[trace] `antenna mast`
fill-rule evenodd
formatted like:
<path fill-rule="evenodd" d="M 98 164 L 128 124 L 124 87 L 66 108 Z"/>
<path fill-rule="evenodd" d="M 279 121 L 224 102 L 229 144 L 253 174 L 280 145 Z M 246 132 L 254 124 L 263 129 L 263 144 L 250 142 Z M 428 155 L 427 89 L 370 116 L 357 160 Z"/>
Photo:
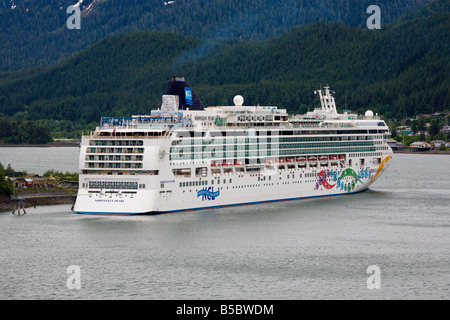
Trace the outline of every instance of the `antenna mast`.
<path fill-rule="evenodd" d="M 322 90 L 318 90 L 320 98 L 322 109 L 322 110 L 333 114 L 337 114 L 337 111 L 334 97 L 330 94 L 335 93 L 327 86 Z"/>

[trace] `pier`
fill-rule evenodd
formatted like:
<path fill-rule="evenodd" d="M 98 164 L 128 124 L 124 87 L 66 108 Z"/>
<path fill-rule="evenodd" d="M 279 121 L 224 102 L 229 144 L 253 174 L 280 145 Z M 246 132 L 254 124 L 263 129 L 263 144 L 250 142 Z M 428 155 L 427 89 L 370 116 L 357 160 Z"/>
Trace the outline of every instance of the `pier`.
<path fill-rule="evenodd" d="M 34 201 L 34 207 L 36 207 L 38 199 L 44 199 L 68 197 L 72 197 L 72 210 L 76 199 L 76 193 L 65 193 L 59 192 L 61 193 L 48 193 L 28 194 L 17 196 L 11 194 L 11 200 L 15 202 L 12 212 L 15 216 L 17 210 L 17 215 L 22 215 L 26 213 L 24 202 L 27 201 L 27 202 Z"/>

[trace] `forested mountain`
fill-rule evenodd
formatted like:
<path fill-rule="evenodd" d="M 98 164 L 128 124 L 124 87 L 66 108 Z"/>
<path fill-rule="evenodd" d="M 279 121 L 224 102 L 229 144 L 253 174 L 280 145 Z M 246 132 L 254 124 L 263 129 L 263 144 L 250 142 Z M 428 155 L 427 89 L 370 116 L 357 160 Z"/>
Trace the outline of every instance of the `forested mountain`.
<path fill-rule="evenodd" d="M 213 103 L 223 103 L 233 90 L 241 92 L 249 103 L 274 104 L 281 105 L 293 110 L 306 111 L 305 106 L 300 109 L 301 104 L 312 105 L 317 100 L 312 93 L 319 85 L 330 84 L 337 92 L 336 96 L 339 107 L 356 110 L 362 113 L 368 108 L 385 115 L 387 118 L 413 116 L 422 113 L 431 113 L 450 108 L 450 9 L 430 16 L 416 19 L 376 32 L 348 27 L 338 23 L 320 23 L 296 28 L 291 32 L 261 43 L 236 43 L 216 54 L 196 63 L 185 73 L 193 75 L 193 81 L 206 85 L 203 96 L 206 101 Z M 216 93 L 215 86 L 225 88 L 224 94 Z"/>
<path fill-rule="evenodd" d="M 450 103 L 450 11 L 437 7 L 425 13 L 396 25 L 384 26 L 379 31 L 326 22 L 297 27 L 288 33 L 262 41 L 232 40 L 216 42 L 165 32 L 138 31 L 109 37 L 72 58 L 52 67 L 37 67 L 23 71 L 0 74 L 0 114 L 17 119 L 53 119 L 85 124 L 98 121 L 101 116 L 124 116 L 147 113 L 161 105 L 161 94 L 165 93 L 169 75 L 183 74 L 206 105 L 232 104 L 233 95 L 242 94 L 246 104 L 276 105 L 294 111 L 304 112 L 319 102 L 312 92 L 322 85 L 329 84 L 336 92 L 338 108 L 363 112 L 369 108 L 389 118 L 448 110 Z M 448 6 L 449 0 L 441 2 Z"/>
<path fill-rule="evenodd" d="M 392 0 L 388 1 L 374 0 L 244 0 L 120 0 L 0 0 L 0 70 L 16 70 L 39 65 L 46 66 L 63 60 L 113 34 L 140 30 L 169 31 L 191 37 L 205 39 L 212 41 L 227 39 L 264 40 L 288 31 L 294 27 L 314 22 L 341 22 L 347 26 L 365 27 L 368 16 L 366 10 L 369 5 L 380 5 L 382 24 L 393 22 L 402 15 L 421 7 L 434 0 Z M 67 7 L 78 3 L 82 11 L 81 29 L 68 30 L 66 23 L 72 12 L 67 13 Z"/>

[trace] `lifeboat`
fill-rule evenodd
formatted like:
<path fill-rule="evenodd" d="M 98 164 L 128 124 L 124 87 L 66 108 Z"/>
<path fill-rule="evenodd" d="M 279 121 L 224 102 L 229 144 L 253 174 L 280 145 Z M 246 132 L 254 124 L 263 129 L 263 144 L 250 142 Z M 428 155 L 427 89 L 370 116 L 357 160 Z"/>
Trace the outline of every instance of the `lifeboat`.
<path fill-rule="evenodd" d="M 308 157 L 308 163 L 311 165 L 316 165 L 317 163 L 317 158 L 314 156 L 310 156 L 312 157 Z"/>
<path fill-rule="evenodd" d="M 298 165 L 305 165 L 306 163 L 306 158 L 304 157 L 297 157 L 296 161 L 300 164 Z"/>
<path fill-rule="evenodd" d="M 319 160 L 321 165 L 327 165 L 328 163 L 328 157 L 326 156 L 320 156 Z"/>

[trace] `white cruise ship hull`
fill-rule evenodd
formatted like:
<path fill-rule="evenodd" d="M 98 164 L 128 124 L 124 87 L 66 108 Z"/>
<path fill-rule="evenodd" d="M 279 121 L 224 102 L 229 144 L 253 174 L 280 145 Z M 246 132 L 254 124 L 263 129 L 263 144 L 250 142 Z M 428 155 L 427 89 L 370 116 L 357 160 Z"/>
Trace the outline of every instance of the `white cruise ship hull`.
<path fill-rule="evenodd" d="M 386 156 L 379 165 L 368 167 L 358 167 L 341 169 L 334 167 L 299 168 L 294 170 L 277 172 L 269 171 L 252 175 L 227 175 L 212 179 L 208 178 L 201 179 L 177 179 L 173 177 L 162 178 L 157 176 L 139 177 L 138 184 L 159 187 L 152 189 L 139 189 L 134 193 L 128 193 L 124 191 L 103 190 L 99 192 L 91 192 L 87 189 L 80 188 L 74 209 L 76 213 L 99 214 L 119 214 L 123 215 L 142 214 L 153 214 L 213 208 L 238 205 L 245 205 L 268 202 L 294 200 L 352 194 L 366 191 L 387 167 L 391 156 Z M 206 184 L 185 187 L 179 186 L 189 181 Z M 102 174 L 98 176 L 89 176 L 89 180 L 106 180 Z M 126 180 L 126 176 L 121 176 L 122 180 Z M 110 181 L 117 181 L 116 176 Z"/>
<path fill-rule="evenodd" d="M 285 109 L 275 107 L 243 106 L 243 97 L 235 96 L 235 106 L 204 108 L 200 100 L 181 77 L 172 77 L 168 87 L 168 94 L 163 96 L 163 106 L 149 115 L 126 118 L 102 118 L 101 125 L 93 133 L 82 137 L 79 162 L 80 168 L 79 189 L 74 207 L 74 212 L 92 214 L 144 214 L 161 213 L 278 201 L 351 194 L 367 190 L 386 168 L 393 152 L 385 141 L 389 136 L 389 130 L 385 122 L 369 110 L 364 117 L 351 114 L 337 114 L 332 92 L 328 87 L 319 91 L 322 107 L 301 117 L 295 116 L 290 119 Z"/>

